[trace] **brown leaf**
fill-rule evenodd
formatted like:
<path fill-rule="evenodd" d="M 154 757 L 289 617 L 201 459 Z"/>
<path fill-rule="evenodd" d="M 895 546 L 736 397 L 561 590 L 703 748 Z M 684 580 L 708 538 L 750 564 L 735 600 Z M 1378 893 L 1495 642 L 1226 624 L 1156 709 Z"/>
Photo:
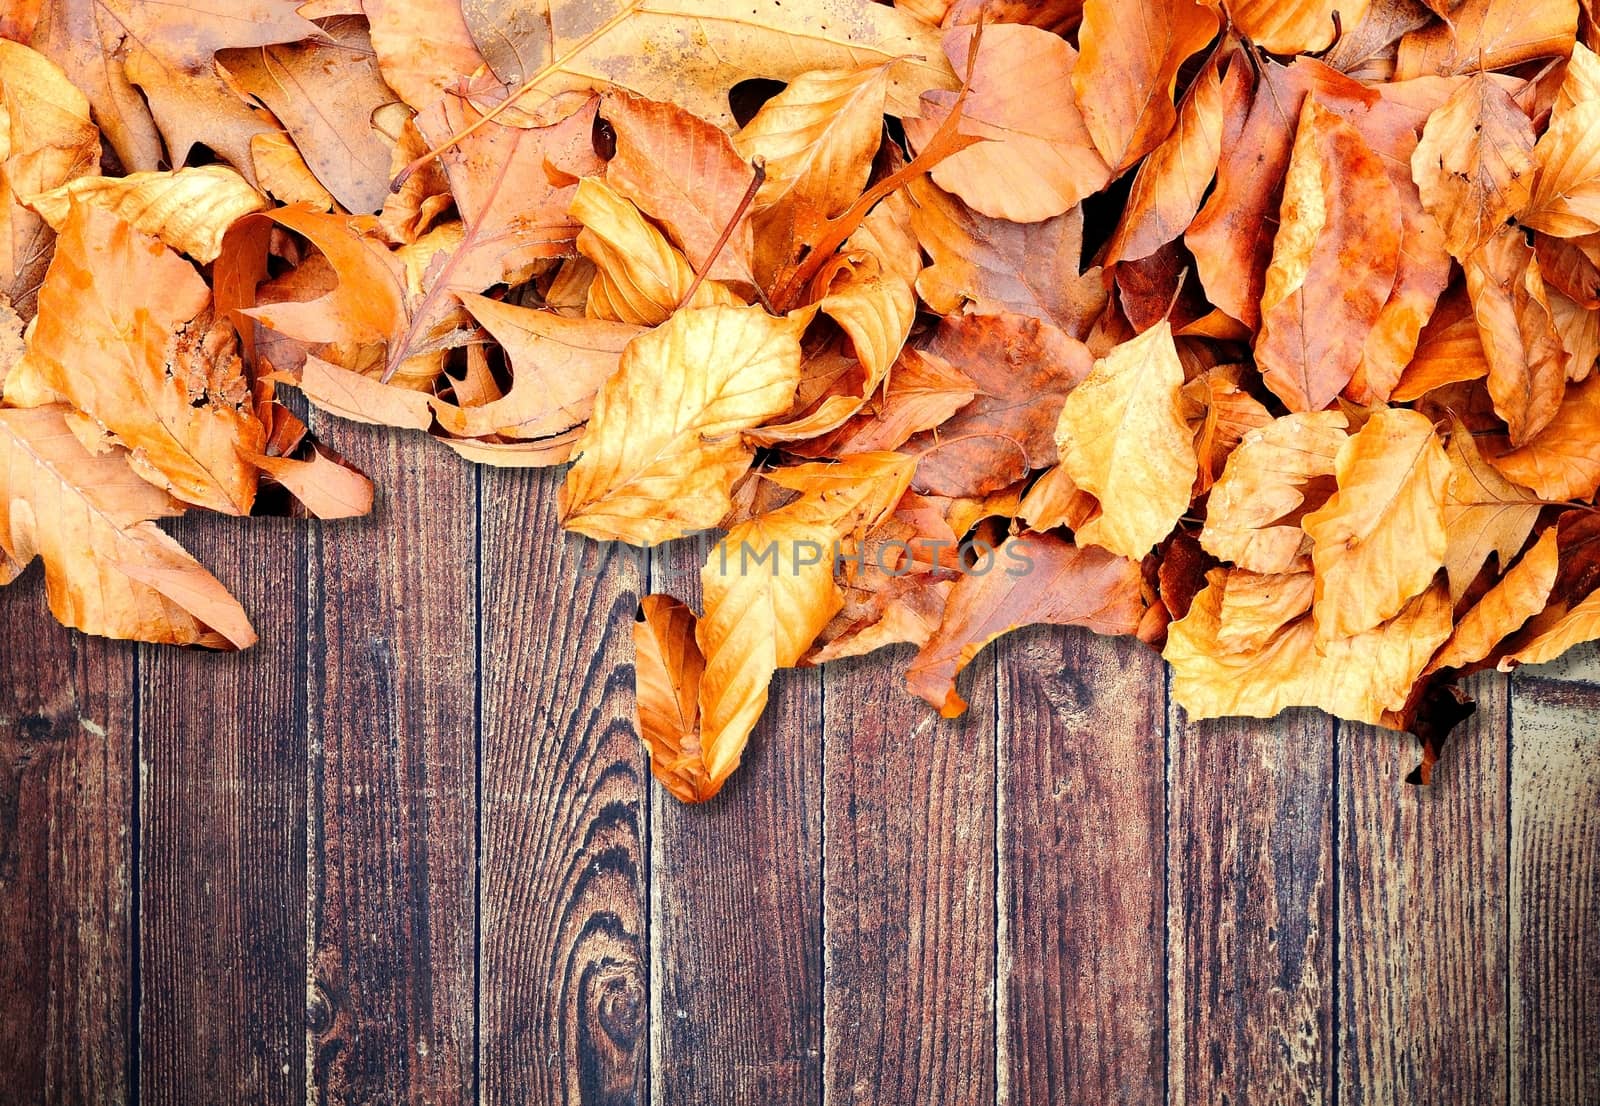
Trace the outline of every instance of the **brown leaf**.
<path fill-rule="evenodd" d="M 427 110 L 461 78 L 472 74 L 484 63 L 467 29 L 459 0 L 362 0 L 361 7 L 369 22 L 371 43 L 383 80 L 408 105 L 419 112 Z"/>
<path fill-rule="evenodd" d="M 1037 222 L 1021 224 L 985 216 L 924 178 L 907 189 L 912 199 L 911 221 L 920 245 L 933 260 L 917 280 L 917 290 L 932 310 L 948 315 L 966 308 L 986 315 L 1005 312 L 1028 315 L 1057 326 L 1071 336 L 1081 338 L 1107 303 L 1105 280 L 1099 269 L 1080 275 L 1083 233 L 1081 208 L 1074 207 L 1060 215 Z"/>
<path fill-rule="evenodd" d="M 1553 420 L 1566 392 L 1567 361 L 1536 258 L 1519 230 L 1506 227 L 1472 257 L 1466 266 L 1468 288 L 1488 369 L 1488 386 L 1497 412 L 1508 425 L 1513 445 L 1521 445 L 1534 437 Z"/>
<path fill-rule="evenodd" d="M 748 212 L 734 219 L 754 173 L 723 131 L 672 104 L 653 101 L 615 89 L 603 96 L 600 111 L 616 134 L 616 154 L 606 165 L 606 181 L 665 229 L 698 273 L 703 272 L 720 237 L 731 224 L 734 228 L 706 276 L 754 285 L 752 230 Z"/>
<path fill-rule="evenodd" d="M 1445 495 L 1444 518 L 1448 541 L 1444 559 L 1454 605 L 1463 599 L 1493 552 L 1497 556 L 1499 569 L 1502 573 L 1526 543 L 1545 504 L 1535 494 L 1508 481 L 1484 459 L 1470 431 L 1456 418 L 1445 452 L 1451 466 L 1451 478 Z"/>
<path fill-rule="evenodd" d="M 1534 131 L 1531 122 L 1506 89 L 1485 73 L 1478 73 L 1460 87 L 1449 101 L 1430 116 L 1412 159 L 1412 170 L 1425 208 L 1441 225 L 1450 254 L 1464 262 L 1527 205 L 1532 190 Z"/>
<path fill-rule="evenodd" d="M 997 491 L 1024 478 L 1029 471 L 1056 464 L 1055 429 L 1067 394 L 1092 371 L 1093 359 L 1086 346 L 1039 320 L 1012 315 L 952 316 L 943 321 L 927 349 L 952 365 L 975 384 L 978 397 L 941 427 L 913 438 L 904 448 L 921 456 L 915 485 L 919 491 L 952 496 L 975 496 Z"/>
<path fill-rule="evenodd" d="M 652 774 L 679 800 L 690 803 L 704 801 L 714 793 L 700 740 L 699 696 L 706 663 L 695 637 L 697 618 L 687 606 L 668 595 L 651 595 L 640 600 L 640 618 L 634 625 L 637 723 L 649 755 Z"/>
<path fill-rule="evenodd" d="M 1402 225 L 1398 197 L 1380 160 L 1353 126 L 1312 98 L 1306 98 L 1285 185 L 1281 220 L 1261 302 L 1262 325 L 1255 352 L 1267 385 L 1293 412 L 1325 409 L 1349 383 L 1361 361 L 1365 343 L 1393 289 L 1399 265 Z"/>
<path fill-rule="evenodd" d="M 968 706 L 956 690 L 956 678 L 986 644 L 1020 626 L 1042 624 L 1083 626 L 1103 635 L 1131 635 L 1143 614 L 1138 563 L 1097 548 L 1080 548 L 1062 539 L 1048 535 L 1025 533 L 1011 539 L 991 555 L 990 571 L 963 575 L 948 598 L 943 623 L 907 669 L 907 686 L 912 692 L 938 708 L 944 717 L 958 717 Z"/>
<path fill-rule="evenodd" d="M 1452 11 L 1448 22 L 1439 21 L 1405 36 L 1400 47 L 1395 77 L 1399 81 L 1432 74 L 1444 75 L 1502 69 L 1536 58 L 1567 55 L 1574 45 L 1578 19 L 1578 0 L 1542 0 L 1538 4 L 1519 0 L 1473 0 Z"/>

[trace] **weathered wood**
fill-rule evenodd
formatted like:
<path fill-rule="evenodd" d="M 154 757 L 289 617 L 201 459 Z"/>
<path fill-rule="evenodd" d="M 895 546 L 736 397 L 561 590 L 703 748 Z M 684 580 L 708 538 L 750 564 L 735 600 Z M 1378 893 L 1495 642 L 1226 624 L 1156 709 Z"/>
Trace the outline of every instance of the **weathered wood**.
<path fill-rule="evenodd" d="M 181 1105 L 194 1102 L 196 1076 L 203 1071 L 206 1102 L 248 1104 L 301 1102 L 305 1095 L 305 875 L 307 530 L 304 522 L 190 517 L 174 528 L 177 535 L 228 586 L 250 612 L 261 641 L 241 656 L 145 647 L 140 666 L 141 849 L 140 974 L 140 1102 Z M 326 531 L 336 541 L 339 525 Z"/>
<path fill-rule="evenodd" d="M 326 1105 L 384 1102 L 454 1106 L 475 1096 L 475 882 L 476 474 L 464 461 L 410 437 L 331 421 L 322 431 L 329 444 L 370 472 L 381 493 L 374 517 L 341 528 L 313 531 L 310 655 L 313 714 L 309 749 L 308 906 L 310 973 L 306 998 L 310 1089 Z"/>
<path fill-rule="evenodd" d="M 121 1103 L 129 1101 L 135 872 L 133 851 L 134 647 L 78 635 L 58 626 L 46 612 L 41 575 L 37 569 L 0 592 L 0 924 L 0 1099 L 29 1104 Z"/>
<path fill-rule="evenodd" d="M 995 1092 L 994 985 L 995 947 L 995 677 L 992 652 L 980 660 L 962 682 L 973 707 L 961 720 L 947 721 L 905 691 L 901 673 L 910 654 L 902 650 L 830 665 L 823 672 L 824 862 L 824 1103 L 930 1106 L 993 1102 Z"/>
<path fill-rule="evenodd" d="M 1510 901 L 1511 1102 L 1516 1106 L 1556 1106 L 1600 1101 L 1600 725 L 1600 686 L 1549 682 L 1535 674 L 1513 680 Z"/>
<path fill-rule="evenodd" d="M 1165 1091 L 1164 978 L 1166 826 L 1164 678 L 1160 659 L 1137 642 L 1103 639 L 1083 630 L 1049 628 L 1002 638 L 999 692 L 1000 825 L 1001 1101 L 1047 1104 L 1105 1103 L 1132 1106 L 1161 1102 Z"/>
<path fill-rule="evenodd" d="M 642 573 L 638 555 L 560 532 L 554 505 L 562 473 L 486 471 L 483 475 L 482 709 L 481 1074 L 485 1104 L 620 1104 L 646 1102 L 649 1044 L 645 828 L 648 770 L 634 727 L 631 636 Z"/>
<path fill-rule="evenodd" d="M 1504 1104 L 1509 1058 L 1507 1032 L 1508 694 L 1505 678 L 1488 674 L 1473 681 L 1470 691 L 1478 701 L 1478 713 L 1452 736 L 1430 787 L 1416 788 L 1403 782 L 1418 760 L 1412 738 L 1367 726 L 1341 726 L 1338 741 L 1339 803 L 1337 945 L 1340 1101 L 1352 1104 Z"/>
<path fill-rule="evenodd" d="M 1332 1103 L 1334 1082 L 1331 936 L 1333 932 L 1332 824 L 1334 723 L 1318 712 L 1292 711 L 1272 721 L 1193 722 L 1174 704 L 1169 728 L 1169 1102 L 1177 1106 L 1210 1104 Z"/>
<path fill-rule="evenodd" d="M 821 671 L 779 672 L 764 719 L 752 735 L 741 766 L 714 801 L 694 807 L 682 805 L 656 784 L 651 791 L 652 1101 L 659 1106 L 716 1106 L 748 1102 L 771 1106 L 812 1105 L 821 1097 L 822 997 L 821 930 L 822 814 Z M 657 554 L 652 563 L 652 591 L 673 591 L 699 608 L 698 570 L 707 549 L 695 541 Z"/>

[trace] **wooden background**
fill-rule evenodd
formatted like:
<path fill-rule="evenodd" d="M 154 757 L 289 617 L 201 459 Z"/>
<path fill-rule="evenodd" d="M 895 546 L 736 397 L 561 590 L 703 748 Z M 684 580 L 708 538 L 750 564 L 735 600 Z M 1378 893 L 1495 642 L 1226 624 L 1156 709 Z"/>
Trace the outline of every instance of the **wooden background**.
<path fill-rule="evenodd" d="M 1600 668 L 1593 653 L 1558 672 L 1478 681 L 1481 708 L 1427 793 L 1405 787 L 1411 743 L 1305 712 L 1268 724 L 1192 724 L 1167 703 L 1163 667 L 1141 648 L 1062 631 L 1025 632 L 995 646 L 963 681 L 974 710 L 952 725 L 906 696 L 890 662 L 786 674 L 742 770 L 713 806 L 685 809 L 652 785 L 631 727 L 630 629 L 642 585 L 688 583 L 682 555 L 643 565 L 557 534 L 553 474 L 478 471 L 415 439 L 336 424 L 327 437 L 375 477 L 385 497 L 376 518 L 352 525 L 185 520 L 177 531 L 255 613 L 263 643 L 243 659 L 114 644 L 65 633 L 43 616 L 38 570 L 0 595 L 0 1103 L 801 1104 L 1600 1104 Z"/>

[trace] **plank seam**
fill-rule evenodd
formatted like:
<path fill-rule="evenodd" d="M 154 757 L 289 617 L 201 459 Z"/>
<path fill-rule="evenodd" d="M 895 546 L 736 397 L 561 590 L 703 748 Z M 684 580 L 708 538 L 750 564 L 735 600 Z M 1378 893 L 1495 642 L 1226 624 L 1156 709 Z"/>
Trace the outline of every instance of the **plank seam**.
<path fill-rule="evenodd" d="M 1508 676 L 1506 683 L 1504 767 L 1505 809 L 1504 889 L 1506 914 L 1503 932 L 1504 1010 L 1505 1104 L 1511 1106 L 1515 1089 L 1514 1074 L 1516 1067 L 1515 1042 L 1513 1038 L 1513 1018 L 1518 996 L 1513 991 L 1512 952 L 1514 888 L 1512 867 L 1515 855 L 1514 780 L 1515 771 L 1514 752 L 1515 699 L 1522 680 Z"/>
<path fill-rule="evenodd" d="M 1008 1106 L 1010 1083 L 1007 998 L 1009 985 L 1003 973 L 1005 940 L 1009 935 L 1009 918 L 1002 905 L 1006 886 L 1003 839 L 1004 778 L 1010 764 L 1004 755 L 1007 734 L 1003 716 L 1002 674 L 1007 652 L 1003 644 L 995 652 L 992 666 L 993 736 L 994 776 L 994 796 L 992 822 L 994 894 L 993 898 L 992 1007 L 991 1019 L 994 1037 L 994 1092 L 996 1106 Z"/>
<path fill-rule="evenodd" d="M 482 999 L 483 909 L 482 886 L 483 854 L 483 774 L 484 752 L 483 697 L 484 643 L 483 592 L 484 588 L 483 547 L 484 483 L 482 466 L 474 466 L 475 511 L 474 516 L 474 700 L 473 704 L 474 738 L 473 945 L 473 1010 L 472 1093 L 475 1102 L 482 1103 Z"/>
<path fill-rule="evenodd" d="M 129 975 L 127 1053 L 127 1101 L 133 1106 L 138 1106 L 140 1099 L 142 1036 L 142 981 L 141 977 L 142 937 L 143 854 L 142 847 L 143 793 L 142 706 L 142 662 L 145 646 L 136 644 L 133 649 L 131 699 L 132 760 L 130 849 L 132 858 L 131 901 L 129 905 Z"/>
<path fill-rule="evenodd" d="M 1343 1011 L 1341 990 L 1342 964 L 1342 895 L 1343 887 L 1341 817 L 1342 784 L 1340 771 L 1341 759 L 1340 753 L 1345 724 L 1335 717 L 1333 725 L 1330 810 L 1332 877 L 1332 899 L 1330 949 L 1331 979 L 1331 1004 L 1330 1029 L 1333 1038 L 1331 1059 L 1332 1065 L 1330 1084 L 1332 1106 L 1340 1106 L 1343 1091 L 1342 1082 Z"/>
<path fill-rule="evenodd" d="M 1172 1104 L 1171 1056 L 1171 982 L 1172 960 L 1171 887 L 1173 878 L 1172 863 L 1172 747 L 1173 739 L 1171 690 L 1173 675 L 1171 667 L 1163 663 L 1163 695 L 1161 704 L 1163 769 L 1162 932 L 1163 939 L 1162 990 L 1162 1101 Z"/>
<path fill-rule="evenodd" d="M 830 938 L 827 895 L 828 819 L 828 776 L 827 765 L 828 701 L 827 694 L 828 676 L 825 668 L 818 674 L 818 702 L 821 727 L 818 808 L 820 815 L 818 823 L 820 852 L 818 875 L 819 907 L 818 989 L 821 1009 L 818 1027 L 819 1103 L 824 1106 L 830 1101 L 830 1084 L 827 1057 L 830 987 Z"/>

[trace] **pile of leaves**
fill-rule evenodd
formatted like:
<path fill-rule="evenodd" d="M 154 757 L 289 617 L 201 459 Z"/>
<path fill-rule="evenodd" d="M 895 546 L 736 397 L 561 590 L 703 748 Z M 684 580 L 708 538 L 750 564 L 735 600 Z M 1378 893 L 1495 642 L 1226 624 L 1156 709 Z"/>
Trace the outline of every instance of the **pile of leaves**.
<path fill-rule="evenodd" d="M 963 710 L 955 679 L 983 645 L 1022 623 L 1070 624 L 1145 640 L 1171 662 L 1173 694 L 1192 716 L 1271 716 L 1298 704 L 1420 735 L 1426 764 L 1467 707 L 1453 685 L 1477 669 L 1547 661 L 1600 631 L 1600 58 L 1589 0 L 658 0 L 23 0 L 0 20 L 0 583 L 42 557 L 54 615 L 91 634 L 229 649 L 254 641 L 246 612 L 155 521 L 188 509 L 343 517 L 368 511 L 373 489 L 279 399 L 291 387 L 332 415 L 416 431 L 482 464 L 569 467 L 559 500 L 565 526 L 597 540 L 646 546 L 714 532 L 697 600 L 648 596 L 636 627 L 639 722 L 658 779 L 685 801 L 710 798 L 736 767 L 777 671 L 909 643 L 908 687 L 948 716 Z"/>

